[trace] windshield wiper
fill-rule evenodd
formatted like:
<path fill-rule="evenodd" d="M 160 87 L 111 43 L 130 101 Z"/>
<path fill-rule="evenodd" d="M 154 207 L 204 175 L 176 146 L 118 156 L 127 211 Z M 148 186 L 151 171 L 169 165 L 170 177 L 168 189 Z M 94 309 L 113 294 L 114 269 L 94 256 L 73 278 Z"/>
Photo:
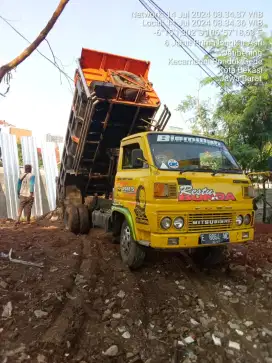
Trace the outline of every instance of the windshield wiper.
<path fill-rule="evenodd" d="M 239 174 L 243 174 L 243 171 L 240 169 L 232 168 L 234 169 L 229 168 L 231 169 L 220 168 L 215 170 L 214 171 L 212 174 L 213 176 L 219 173 L 228 173 Z"/>
<path fill-rule="evenodd" d="M 211 168 L 199 168 L 195 167 L 195 168 L 186 169 L 180 170 L 180 174 L 181 174 L 185 172 L 211 172 L 215 171 Z"/>

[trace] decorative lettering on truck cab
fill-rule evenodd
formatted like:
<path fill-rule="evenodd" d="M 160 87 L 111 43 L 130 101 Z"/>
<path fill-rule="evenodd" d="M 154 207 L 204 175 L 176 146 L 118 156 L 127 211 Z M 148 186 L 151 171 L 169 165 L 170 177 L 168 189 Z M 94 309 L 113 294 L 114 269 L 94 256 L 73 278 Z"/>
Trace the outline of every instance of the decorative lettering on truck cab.
<path fill-rule="evenodd" d="M 232 192 L 225 193 L 221 192 L 216 192 L 212 189 L 206 187 L 198 189 L 193 188 L 193 186 L 189 185 L 182 185 L 180 186 L 179 195 L 179 201 L 236 201 L 236 199 Z"/>
<path fill-rule="evenodd" d="M 157 136 L 157 142 L 172 142 L 177 143 L 181 142 L 183 143 L 198 144 L 211 146 L 224 147 L 223 143 L 219 141 L 202 137 L 187 136 L 166 134 L 161 134 Z"/>
<path fill-rule="evenodd" d="M 121 188 L 121 190 L 123 193 L 134 194 L 136 193 L 135 188 L 131 186 L 125 186 Z"/>
<path fill-rule="evenodd" d="M 146 215 L 146 197 L 145 190 L 144 186 L 140 185 L 137 190 L 136 195 L 136 203 L 134 211 L 136 216 L 136 223 L 149 225 L 149 223 L 148 219 Z"/>
<path fill-rule="evenodd" d="M 136 189 L 135 187 L 128 184 L 128 182 L 117 182 L 117 191 L 122 193 L 131 194 L 136 194 Z"/>

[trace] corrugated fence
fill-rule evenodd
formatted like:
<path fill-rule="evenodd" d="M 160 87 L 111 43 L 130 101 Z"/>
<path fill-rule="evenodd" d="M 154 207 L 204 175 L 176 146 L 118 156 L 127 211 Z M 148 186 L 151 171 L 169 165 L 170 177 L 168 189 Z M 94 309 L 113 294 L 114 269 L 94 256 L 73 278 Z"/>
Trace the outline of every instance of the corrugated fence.
<path fill-rule="evenodd" d="M 56 207 L 56 178 L 58 177 L 57 160 L 56 162 L 55 148 L 53 143 L 47 142 L 43 142 L 42 147 L 42 154 L 45 173 L 46 182 L 47 188 L 48 201 L 50 210 L 54 210 Z"/>
<path fill-rule="evenodd" d="M 0 132 L 0 143 L 4 173 L 4 181 L 6 200 L 8 218 L 16 219 L 17 217 L 18 206 L 19 202 L 17 190 L 17 184 L 20 173 L 20 170 L 18 154 L 18 149 L 15 136 L 7 133 Z M 34 204 L 32 210 L 32 216 L 41 216 L 43 213 L 43 208 L 41 186 L 39 162 L 38 157 L 36 141 L 34 137 L 21 137 L 22 152 L 23 164 L 32 164 L 32 171 L 35 177 Z M 58 176 L 58 172 L 55 148 L 55 144 L 50 142 L 43 142 L 41 150 L 46 182 L 46 192 L 50 211 L 56 208 L 56 177 Z M 59 145 L 59 150 L 62 151 L 64 145 Z"/>
<path fill-rule="evenodd" d="M 4 178 L 6 197 L 7 214 L 9 218 L 15 219 L 17 214 L 18 206 L 19 203 L 17 189 L 17 183 L 19 175 L 19 171 L 18 150 L 15 135 L 11 135 L 6 133 L 0 133 L 2 159 L 4 170 Z"/>

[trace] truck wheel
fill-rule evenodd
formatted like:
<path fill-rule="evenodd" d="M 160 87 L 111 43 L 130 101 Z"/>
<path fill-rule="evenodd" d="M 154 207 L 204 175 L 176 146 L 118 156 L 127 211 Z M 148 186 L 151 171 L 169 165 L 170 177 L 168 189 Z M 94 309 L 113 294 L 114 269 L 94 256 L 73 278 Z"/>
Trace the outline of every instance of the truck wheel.
<path fill-rule="evenodd" d="M 225 257 L 226 250 L 227 250 L 226 246 L 217 246 L 215 247 L 206 247 L 198 248 L 193 252 L 192 257 L 194 261 L 198 264 L 203 267 L 211 267 L 220 264 L 224 261 Z"/>
<path fill-rule="evenodd" d="M 143 263 L 145 258 L 145 252 L 142 247 L 137 244 L 134 240 L 129 226 L 127 222 L 128 221 L 124 221 L 122 225 L 121 233 L 120 238 L 120 249 L 121 257 L 123 261 L 128 267 L 132 269 L 136 269 L 140 267 Z"/>
<path fill-rule="evenodd" d="M 66 208 L 64 214 L 64 220 L 65 228 L 71 232 L 77 234 L 78 234 L 80 230 L 80 226 L 78 209 L 74 206 L 70 206 Z"/>
<path fill-rule="evenodd" d="M 90 229 L 90 225 L 88 208 L 84 205 L 82 205 L 78 207 L 79 221 L 79 230 L 80 234 L 88 234 Z"/>

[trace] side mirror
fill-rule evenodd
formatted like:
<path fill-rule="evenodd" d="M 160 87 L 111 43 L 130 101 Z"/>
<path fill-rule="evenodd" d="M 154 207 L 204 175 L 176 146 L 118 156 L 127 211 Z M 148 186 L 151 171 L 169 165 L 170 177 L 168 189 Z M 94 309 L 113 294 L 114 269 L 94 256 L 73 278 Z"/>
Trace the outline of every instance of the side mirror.
<path fill-rule="evenodd" d="M 272 156 L 268 157 L 268 168 L 271 173 L 272 171 Z"/>
<path fill-rule="evenodd" d="M 132 161 L 132 168 L 142 168 L 143 166 L 143 158 L 144 160 L 143 151 L 140 149 L 135 149 L 133 150 L 132 151 L 131 157 Z"/>

